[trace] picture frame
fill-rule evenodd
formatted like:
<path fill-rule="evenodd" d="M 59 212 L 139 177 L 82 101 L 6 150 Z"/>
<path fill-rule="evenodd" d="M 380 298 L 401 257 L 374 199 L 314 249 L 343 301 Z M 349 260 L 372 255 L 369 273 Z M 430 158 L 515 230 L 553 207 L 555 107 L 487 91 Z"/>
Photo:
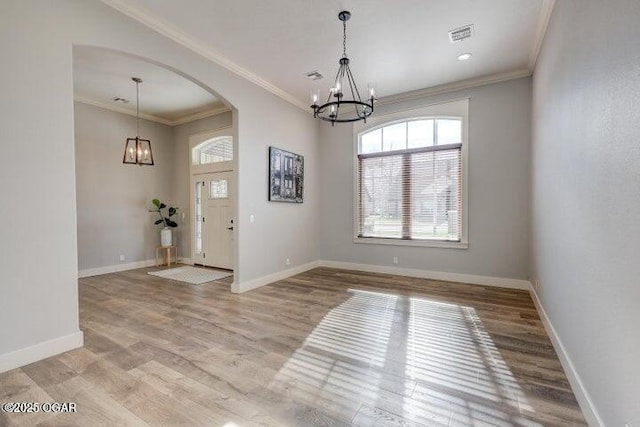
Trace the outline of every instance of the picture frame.
<path fill-rule="evenodd" d="M 275 147 L 269 146 L 269 179 L 268 200 L 274 202 L 303 203 L 304 183 L 304 156 Z"/>

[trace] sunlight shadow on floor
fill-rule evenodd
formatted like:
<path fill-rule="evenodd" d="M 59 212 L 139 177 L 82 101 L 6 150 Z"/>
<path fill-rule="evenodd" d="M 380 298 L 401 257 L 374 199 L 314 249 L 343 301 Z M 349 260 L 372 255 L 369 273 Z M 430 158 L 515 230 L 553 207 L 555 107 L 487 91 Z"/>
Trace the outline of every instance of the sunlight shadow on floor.
<path fill-rule="evenodd" d="M 351 296 L 327 314 L 279 371 L 269 387 L 286 393 L 295 400 L 322 407 L 330 414 L 358 425 L 376 424 L 376 418 L 404 420 L 427 424 L 450 425 L 472 425 L 478 422 L 496 425 L 540 425 L 521 417 L 521 410 L 533 411 L 517 381 L 487 332 L 474 308 L 413 297 L 350 289 Z"/>

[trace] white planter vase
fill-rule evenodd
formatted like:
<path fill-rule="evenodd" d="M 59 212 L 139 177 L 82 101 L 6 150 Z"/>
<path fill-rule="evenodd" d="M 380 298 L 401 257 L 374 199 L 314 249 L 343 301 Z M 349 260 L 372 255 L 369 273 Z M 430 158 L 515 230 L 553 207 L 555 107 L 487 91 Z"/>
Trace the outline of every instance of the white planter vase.
<path fill-rule="evenodd" d="M 162 229 L 160 233 L 161 237 L 161 246 L 172 246 L 172 232 L 171 228 L 167 227 L 166 227 Z"/>

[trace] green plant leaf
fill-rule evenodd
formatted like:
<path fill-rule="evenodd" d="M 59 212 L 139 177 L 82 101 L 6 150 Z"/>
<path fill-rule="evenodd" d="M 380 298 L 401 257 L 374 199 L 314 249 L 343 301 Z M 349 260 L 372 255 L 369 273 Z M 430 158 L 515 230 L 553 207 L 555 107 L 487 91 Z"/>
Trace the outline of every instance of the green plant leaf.
<path fill-rule="evenodd" d="M 169 212 L 169 217 L 170 217 L 176 214 L 177 209 L 173 207 L 169 207 L 168 214 Z"/>
<path fill-rule="evenodd" d="M 164 223 L 164 220 L 162 219 L 158 219 L 160 220 L 156 220 L 154 224 L 157 225 L 162 224 L 160 223 Z"/>
<path fill-rule="evenodd" d="M 175 222 L 167 218 L 167 225 L 170 227 L 174 227 L 174 228 L 178 226 L 179 225 Z"/>
<path fill-rule="evenodd" d="M 166 205 L 163 203 L 159 203 L 161 204 L 157 207 L 160 209 L 162 209 L 166 208 Z"/>
<path fill-rule="evenodd" d="M 159 206 L 161 202 L 160 201 L 159 199 L 153 199 L 152 202 L 155 206 Z"/>

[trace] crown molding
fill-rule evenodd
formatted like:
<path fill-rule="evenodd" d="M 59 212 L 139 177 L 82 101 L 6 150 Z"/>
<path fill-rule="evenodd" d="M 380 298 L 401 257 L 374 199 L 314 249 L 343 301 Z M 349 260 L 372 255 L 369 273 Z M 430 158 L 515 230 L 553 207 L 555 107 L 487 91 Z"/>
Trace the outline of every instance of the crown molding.
<path fill-rule="evenodd" d="M 166 119 L 161 117 L 144 113 L 140 113 L 140 118 L 170 126 L 175 126 L 187 123 L 204 118 L 230 111 L 227 107 L 220 107 L 192 114 L 173 120 Z M 78 96 L 74 96 L 74 101 L 89 105 L 134 117 L 136 117 L 135 111 L 120 107 L 110 104 L 101 102 Z"/>
<path fill-rule="evenodd" d="M 136 117 L 136 112 L 128 109 L 105 103 L 78 96 L 74 96 L 74 101 L 93 106 L 104 109 L 131 116 Z M 171 126 L 171 121 L 157 116 L 144 113 L 140 113 L 139 117 L 143 119 Z"/>
<path fill-rule="evenodd" d="M 431 87 L 384 97 L 377 100 L 375 105 L 387 105 L 425 97 L 447 93 L 459 90 L 472 88 L 489 84 L 497 83 L 531 76 L 531 71 L 527 69 L 490 75 Z"/>
<path fill-rule="evenodd" d="M 206 58 L 275 95 L 303 110 L 308 112 L 308 105 L 302 102 L 292 95 L 232 61 L 216 50 L 197 39 L 187 34 L 175 26 L 156 16 L 151 12 L 145 9 L 139 7 L 135 7 L 123 0 L 100 0 L 105 4 L 148 27 L 179 44 Z"/>
<path fill-rule="evenodd" d="M 219 107 L 212 109 L 203 111 L 188 115 L 178 119 L 171 121 L 170 126 L 175 126 L 191 122 L 205 118 L 220 114 L 231 111 L 228 107 Z"/>
<path fill-rule="evenodd" d="M 555 3 L 555 0 L 542 0 L 542 4 L 539 16 L 537 28 L 530 54 L 528 67 L 532 74 L 533 73 L 542 45 L 550 20 Z"/>

